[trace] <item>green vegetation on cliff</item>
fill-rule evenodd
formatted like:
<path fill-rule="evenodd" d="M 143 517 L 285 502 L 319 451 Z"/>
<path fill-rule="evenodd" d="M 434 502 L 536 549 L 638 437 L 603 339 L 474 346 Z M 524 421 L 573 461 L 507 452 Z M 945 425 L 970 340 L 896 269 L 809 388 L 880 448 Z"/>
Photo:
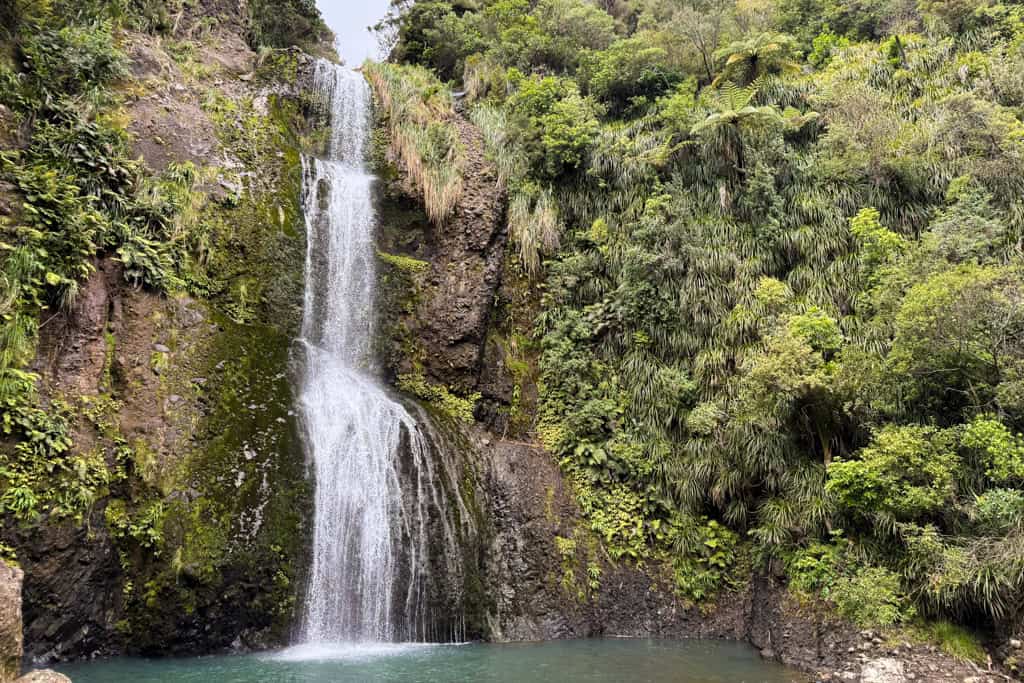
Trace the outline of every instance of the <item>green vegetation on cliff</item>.
<path fill-rule="evenodd" d="M 296 86 L 303 57 L 298 51 L 264 49 L 257 57 L 239 39 L 247 26 L 253 48 L 287 47 L 298 42 L 321 48 L 324 27 L 312 3 L 250 3 L 251 18 L 183 2 L 52 2 L 3 3 L 0 53 L 0 536 L 4 555 L 17 553 L 34 585 L 47 587 L 47 604 L 29 604 L 39 622 L 71 619 L 87 600 L 64 594 L 60 577 L 36 564 L 52 534 L 68 531 L 115 552 L 121 572 L 97 588 L 121 596 L 89 596 L 110 606 L 103 618 L 102 648 L 112 652 L 127 635 L 130 649 L 167 652 L 185 639 L 201 648 L 225 647 L 237 636 L 280 639 L 289 627 L 306 540 L 303 532 L 309 497 L 288 376 L 289 351 L 301 314 L 305 243 L 302 229 L 300 150 L 311 145 L 310 103 Z M 175 145 L 159 136 L 191 124 L 198 145 Z M 173 120 L 153 118 L 140 141 L 140 118 L 156 109 Z M 66 366 L 48 357 L 47 342 L 71 359 Z M 199 65 L 195 57 L 200 46 L 221 61 Z M 194 120 L 174 121 L 183 110 Z"/>
<path fill-rule="evenodd" d="M 510 194 L 509 225 L 523 271 L 533 278 L 541 305 L 534 332 L 540 347 L 540 404 L 534 429 L 572 479 L 583 511 L 613 557 L 670 559 L 682 594 L 700 600 L 727 586 L 743 560 L 786 567 L 795 591 L 826 598 L 859 624 L 896 624 L 923 615 L 995 630 L 1020 619 L 1024 595 L 1024 214 L 1024 4 L 991 1 L 671 0 L 485 0 L 475 3 L 419 0 L 393 19 L 395 65 L 377 71 L 390 77 L 405 68 L 408 87 L 437 99 L 442 80 L 462 91 Z"/>

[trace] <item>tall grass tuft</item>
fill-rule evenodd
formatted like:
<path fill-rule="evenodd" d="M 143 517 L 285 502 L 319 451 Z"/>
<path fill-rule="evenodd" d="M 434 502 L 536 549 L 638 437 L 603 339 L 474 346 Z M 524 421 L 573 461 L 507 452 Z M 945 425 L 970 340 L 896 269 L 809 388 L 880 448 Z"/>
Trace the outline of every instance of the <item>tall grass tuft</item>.
<path fill-rule="evenodd" d="M 442 225 L 451 214 L 462 195 L 465 163 L 465 150 L 459 138 L 452 98 L 448 89 L 427 69 L 417 66 L 369 63 L 363 68 L 382 109 L 388 132 L 390 157 L 407 175 L 413 185 L 422 195 L 428 216 L 435 225 Z"/>
<path fill-rule="evenodd" d="M 550 190 L 531 191 L 525 188 L 512 193 L 509 204 L 508 219 L 510 234 L 519 249 L 522 264 L 529 277 L 536 278 L 541 274 L 542 256 L 554 253 L 560 245 L 561 225 L 557 204 Z"/>

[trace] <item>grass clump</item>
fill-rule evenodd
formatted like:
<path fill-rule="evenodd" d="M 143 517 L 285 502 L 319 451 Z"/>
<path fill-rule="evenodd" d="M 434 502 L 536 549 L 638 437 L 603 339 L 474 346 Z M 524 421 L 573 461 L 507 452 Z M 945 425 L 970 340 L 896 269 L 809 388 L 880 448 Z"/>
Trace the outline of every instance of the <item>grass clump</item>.
<path fill-rule="evenodd" d="M 929 622 L 920 622 L 913 625 L 911 633 L 922 641 L 936 644 L 945 653 L 960 660 L 980 663 L 984 663 L 988 657 L 985 649 L 975 634 L 963 627 L 947 620 L 938 620 Z"/>
<path fill-rule="evenodd" d="M 407 176 L 413 186 L 422 196 L 428 216 L 435 225 L 442 225 L 451 214 L 462 195 L 465 154 L 455 123 L 456 116 L 449 90 L 429 71 L 421 67 L 368 63 L 364 69 L 379 102 L 390 138 L 389 154 Z"/>

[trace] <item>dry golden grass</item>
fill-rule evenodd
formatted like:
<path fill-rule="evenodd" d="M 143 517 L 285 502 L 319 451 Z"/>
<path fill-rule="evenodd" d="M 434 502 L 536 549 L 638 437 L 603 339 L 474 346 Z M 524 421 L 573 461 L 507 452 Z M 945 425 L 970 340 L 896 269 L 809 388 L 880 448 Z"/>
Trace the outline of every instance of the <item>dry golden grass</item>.
<path fill-rule="evenodd" d="M 465 156 L 455 123 L 455 115 L 450 91 L 431 73 L 422 67 L 369 63 L 364 69 L 386 120 L 391 158 L 408 176 L 414 187 L 421 193 L 428 216 L 433 223 L 440 226 L 449 217 L 462 196 Z"/>

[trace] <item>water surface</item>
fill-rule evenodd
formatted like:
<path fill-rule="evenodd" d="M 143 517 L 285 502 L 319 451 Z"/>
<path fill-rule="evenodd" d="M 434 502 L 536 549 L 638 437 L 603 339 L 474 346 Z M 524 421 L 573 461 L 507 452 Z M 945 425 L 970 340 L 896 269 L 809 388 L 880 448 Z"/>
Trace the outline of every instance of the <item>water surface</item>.
<path fill-rule="evenodd" d="M 807 680 L 798 673 L 762 660 L 755 650 L 743 644 L 717 641 L 585 640 L 526 644 L 412 645 L 394 644 L 302 646 L 271 654 L 151 661 L 126 658 L 62 667 L 75 683 L 351 683 L 358 682 L 421 683 L 522 683 L 526 682 L 585 683 L 786 683 Z"/>

